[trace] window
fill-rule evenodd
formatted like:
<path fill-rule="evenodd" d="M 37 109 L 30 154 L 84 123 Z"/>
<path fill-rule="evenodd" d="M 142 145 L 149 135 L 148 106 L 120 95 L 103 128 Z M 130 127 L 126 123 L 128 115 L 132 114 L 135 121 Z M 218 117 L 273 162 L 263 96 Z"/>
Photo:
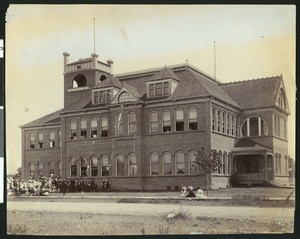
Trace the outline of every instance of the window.
<path fill-rule="evenodd" d="M 128 116 L 129 116 L 129 122 L 128 120 L 129 127 L 128 125 L 129 129 L 129 134 L 132 134 L 137 132 L 137 128 L 136 117 L 136 113 L 134 112 L 130 112 Z"/>
<path fill-rule="evenodd" d="M 164 82 L 163 85 L 164 89 L 164 93 L 162 94 L 167 95 L 171 94 L 169 92 L 169 85 L 170 83 L 168 82 Z"/>
<path fill-rule="evenodd" d="M 54 165 L 55 167 L 55 162 L 51 161 L 49 163 L 49 173 L 50 175 L 54 175 L 55 174 Z"/>
<path fill-rule="evenodd" d="M 123 125 L 123 121 L 122 112 L 121 112 L 117 114 L 116 113 L 115 118 L 116 125 L 115 127 L 116 131 L 116 135 L 120 135 L 124 133 Z"/>
<path fill-rule="evenodd" d="M 30 149 L 34 149 L 35 147 L 35 135 L 32 131 L 30 134 Z"/>
<path fill-rule="evenodd" d="M 43 148 L 43 132 L 39 132 L 38 134 L 39 148 Z"/>
<path fill-rule="evenodd" d="M 107 155 L 103 155 L 102 158 L 102 177 L 110 176 L 109 175 L 109 170 L 108 157 Z"/>
<path fill-rule="evenodd" d="M 226 120 L 225 116 L 225 112 L 222 112 L 221 114 L 222 128 L 222 132 L 225 133 L 226 132 L 226 128 L 225 121 Z"/>
<path fill-rule="evenodd" d="M 101 119 L 101 137 L 108 137 L 108 120 L 107 116 L 102 116 Z"/>
<path fill-rule="evenodd" d="M 159 158 L 157 153 L 151 153 L 150 156 L 150 175 L 159 175 Z"/>
<path fill-rule="evenodd" d="M 225 153 L 221 154 L 221 164 L 222 162 L 221 167 L 221 174 L 226 174 L 226 169 L 227 165 L 226 160 L 227 155 L 228 154 Z"/>
<path fill-rule="evenodd" d="M 88 159 L 84 156 L 83 155 L 80 159 L 81 164 L 81 168 L 79 169 L 81 169 L 80 174 L 81 172 L 80 176 L 83 177 L 87 177 L 88 175 L 89 167 L 88 163 Z"/>
<path fill-rule="evenodd" d="M 127 102 L 134 101 L 134 100 L 130 94 L 128 92 L 124 91 L 125 92 L 121 92 L 118 98 L 118 102 Z"/>
<path fill-rule="evenodd" d="M 184 153 L 181 151 L 178 152 L 177 151 L 175 156 L 176 160 L 176 174 L 185 174 L 185 166 Z"/>
<path fill-rule="evenodd" d="M 217 110 L 217 131 L 220 132 L 220 112 L 221 111 Z"/>
<path fill-rule="evenodd" d="M 284 158 L 285 162 L 285 174 L 288 175 L 289 175 L 289 165 L 287 156 L 285 154 Z"/>
<path fill-rule="evenodd" d="M 98 162 L 97 162 L 98 160 L 96 156 L 91 156 L 91 176 L 93 177 L 97 177 L 98 175 Z"/>
<path fill-rule="evenodd" d="M 212 108 L 212 125 L 211 123 L 212 127 L 213 132 L 215 129 L 215 110 L 216 109 Z"/>
<path fill-rule="evenodd" d="M 41 177 L 43 176 L 43 165 L 40 161 L 38 164 L 38 176 Z"/>
<path fill-rule="evenodd" d="M 176 126 L 175 124 L 176 130 L 177 131 L 184 131 L 184 124 L 183 109 L 176 109 L 175 114 Z"/>
<path fill-rule="evenodd" d="M 85 76 L 81 74 L 77 75 L 76 75 L 73 80 L 73 88 L 82 87 L 87 86 L 87 81 Z"/>
<path fill-rule="evenodd" d="M 267 135 L 267 127 L 265 122 L 262 118 L 258 117 L 253 117 L 249 118 L 245 121 L 244 122 L 242 126 L 242 135 L 243 137 L 256 136 L 260 136 Z"/>
<path fill-rule="evenodd" d="M 77 175 L 77 161 L 75 157 L 71 157 L 70 159 L 71 163 L 71 177 L 76 177 Z"/>
<path fill-rule="evenodd" d="M 278 174 L 280 174 L 281 176 L 282 172 L 282 165 L 281 158 L 281 154 L 279 154 L 278 161 Z"/>
<path fill-rule="evenodd" d="M 278 98 L 277 100 L 277 104 L 284 109 L 286 109 L 286 102 L 285 97 L 284 90 L 281 88 L 279 92 Z"/>
<path fill-rule="evenodd" d="M 277 152 L 275 155 L 275 174 L 279 174 L 279 158 Z"/>
<path fill-rule="evenodd" d="M 149 87 L 149 94 L 150 98 L 152 96 L 154 96 L 154 84 L 150 84 Z"/>
<path fill-rule="evenodd" d="M 50 146 L 51 148 L 55 147 L 55 132 L 54 131 L 50 131 Z"/>
<path fill-rule="evenodd" d="M 195 107 L 191 107 L 190 109 L 189 107 L 189 130 L 197 130 L 197 112 Z"/>
<path fill-rule="evenodd" d="M 111 101 L 112 99 L 112 91 L 110 90 L 102 90 L 100 91 L 94 91 L 93 94 L 94 98 L 93 96 L 93 103 L 95 104 L 102 103 L 106 103 Z"/>
<path fill-rule="evenodd" d="M 231 119 L 231 135 L 234 135 L 236 130 L 235 131 L 236 119 L 232 114 Z"/>
<path fill-rule="evenodd" d="M 60 161 L 58 164 L 58 174 L 61 178 L 62 174 L 62 164 Z"/>
<path fill-rule="evenodd" d="M 62 146 L 61 135 L 61 130 L 59 130 L 58 133 L 59 146 L 61 147 Z"/>
<path fill-rule="evenodd" d="M 171 132 L 171 119 L 170 110 L 164 110 L 163 113 L 163 132 Z"/>
<path fill-rule="evenodd" d="M 161 96 L 163 93 L 162 88 L 163 84 L 161 83 L 156 83 L 155 86 L 155 95 L 157 96 Z"/>
<path fill-rule="evenodd" d="M 134 153 L 130 153 L 128 159 L 129 166 L 128 169 L 129 170 L 128 175 L 132 176 L 137 174 L 137 162 L 136 155 Z"/>
<path fill-rule="evenodd" d="M 33 178 L 34 176 L 35 167 L 34 169 L 34 163 L 30 163 L 29 166 L 29 176 Z"/>
<path fill-rule="evenodd" d="M 83 139 L 87 138 L 87 123 L 86 119 L 81 119 L 80 124 L 81 128 L 80 129 L 80 138 Z"/>
<path fill-rule="evenodd" d="M 116 169 L 117 173 L 117 176 L 124 176 L 124 156 L 122 154 L 118 154 L 116 157 L 117 161 L 117 171 Z"/>
<path fill-rule="evenodd" d="M 166 175 L 171 175 L 172 173 L 171 155 L 171 153 L 169 152 L 165 152 L 165 154 L 164 152 L 162 156 L 163 160 L 163 174 Z"/>
<path fill-rule="evenodd" d="M 157 133 L 158 131 L 158 113 L 155 111 L 151 111 L 150 114 L 150 133 Z"/>
<path fill-rule="evenodd" d="M 97 138 L 98 132 L 98 122 L 97 118 L 92 118 L 91 121 L 91 136 L 89 137 L 93 138 Z"/>
<path fill-rule="evenodd" d="M 76 140 L 77 138 L 77 124 L 76 120 L 71 120 L 71 137 L 69 137 L 73 140 Z"/>
<path fill-rule="evenodd" d="M 232 159 L 231 160 L 231 156 L 230 152 L 227 156 L 227 174 L 231 174 L 231 168 L 232 166 L 231 167 L 232 163 L 231 165 Z"/>
<path fill-rule="evenodd" d="M 196 157 L 195 153 L 196 155 L 196 150 L 193 150 L 188 153 L 189 167 L 189 173 L 192 174 L 196 174 L 197 172 L 196 164 L 195 161 Z"/>
<path fill-rule="evenodd" d="M 230 116 L 227 112 L 226 117 L 226 124 L 227 134 L 229 135 L 231 131 L 231 127 L 230 126 L 232 122 L 230 122 Z"/>

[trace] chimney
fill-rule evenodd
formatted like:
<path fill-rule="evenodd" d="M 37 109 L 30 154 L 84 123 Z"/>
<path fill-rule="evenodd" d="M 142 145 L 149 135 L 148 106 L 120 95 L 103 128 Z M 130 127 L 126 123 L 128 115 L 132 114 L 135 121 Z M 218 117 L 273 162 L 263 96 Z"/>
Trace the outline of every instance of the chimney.
<path fill-rule="evenodd" d="M 67 65 L 69 62 L 69 58 L 70 54 L 66 52 L 63 53 L 64 59 L 64 72 L 66 72 Z"/>
<path fill-rule="evenodd" d="M 107 64 L 108 64 L 110 68 L 110 72 L 112 75 L 113 71 L 113 64 L 114 62 L 113 61 L 109 59 L 108 61 L 107 59 Z"/>
<path fill-rule="evenodd" d="M 92 60 L 93 64 L 92 67 L 95 68 L 97 67 L 97 61 L 98 55 L 96 53 L 92 53 L 91 56 L 92 56 Z"/>

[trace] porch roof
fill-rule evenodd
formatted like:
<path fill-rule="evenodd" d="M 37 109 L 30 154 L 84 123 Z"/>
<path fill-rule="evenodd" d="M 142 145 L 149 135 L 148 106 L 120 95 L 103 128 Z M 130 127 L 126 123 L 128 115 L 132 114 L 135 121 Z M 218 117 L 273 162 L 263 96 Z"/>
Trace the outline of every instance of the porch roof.
<path fill-rule="evenodd" d="M 240 139 L 235 145 L 233 149 L 232 150 L 232 154 L 235 155 L 242 155 L 255 154 L 259 154 L 269 152 L 273 152 L 273 150 L 260 144 L 253 141 L 249 139 Z"/>

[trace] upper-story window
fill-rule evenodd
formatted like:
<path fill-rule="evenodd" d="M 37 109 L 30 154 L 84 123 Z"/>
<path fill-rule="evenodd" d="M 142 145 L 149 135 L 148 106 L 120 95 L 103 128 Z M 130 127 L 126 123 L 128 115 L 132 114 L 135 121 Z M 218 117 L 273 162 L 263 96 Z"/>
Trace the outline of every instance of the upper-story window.
<path fill-rule="evenodd" d="M 111 102 L 112 98 L 112 91 L 110 90 L 99 90 L 97 91 L 93 91 L 93 103 L 95 104 Z"/>
<path fill-rule="evenodd" d="M 80 159 L 81 166 L 80 167 L 80 176 L 83 177 L 87 177 L 88 175 L 89 168 L 88 165 L 88 159 L 84 156 L 83 155 Z"/>
<path fill-rule="evenodd" d="M 215 129 L 215 110 L 213 107 L 211 113 L 212 111 L 212 120 L 211 124 L 213 132 Z"/>
<path fill-rule="evenodd" d="M 109 176 L 109 165 L 108 161 L 109 159 L 107 155 L 103 155 L 101 158 L 102 164 L 101 168 L 102 170 L 102 177 Z"/>
<path fill-rule="evenodd" d="M 129 131 L 128 129 L 129 134 L 132 134 L 137 132 L 137 126 L 136 117 L 136 113 L 134 112 L 129 112 L 128 117 L 129 121 L 128 119 L 128 125 Z"/>
<path fill-rule="evenodd" d="M 217 131 L 220 132 L 220 112 L 221 111 L 217 110 Z"/>
<path fill-rule="evenodd" d="M 30 149 L 34 149 L 35 147 L 35 135 L 32 131 L 30 134 Z"/>
<path fill-rule="evenodd" d="M 92 118 L 91 121 L 91 136 L 89 137 L 93 138 L 97 138 L 98 134 L 98 122 L 97 118 Z"/>
<path fill-rule="evenodd" d="M 229 113 L 227 113 L 226 116 L 226 133 L 229 134 L 230 134 L 231 129 L 230 124 L 233 122 L 230 122 L 230 118 L 231 120 Z"/>
<path fill-rule="evenodd" d="M 116 171 L 116 175 L 119 176 L 124 176 L 125 171 L 124 156 L 121 154 L 117 154 L 119 155 L 116 155 L 117 164 L 115 165 L 117 166 Z"/>
<path fill-rule="evenodd" d="M 43 148 L 43 139 L 44 141 L 43 136 L 43 132 L 39 132 L 38 134 L 38 138 L 39 148 Z"/>
<path fill-rule="evenodd" d="M 70 159 L 71 163 L 71 166 L 70 171 L 71 177 L 76 177 L 77 175 L 77 161 L 75 157 L 71 157 Z"/>
<path fill-rule="evenodd" d="M 76 75 L 73 80 L 73 88 L 83 87 L 87 86 L 87 81 L 86 77 L 82 74 L 78 74 L 80 75 Z"/>
<path fill-rule="evenodd" d="M 90 161 L 91 159 L 91 176 L 94 177 L 98 176 L 98 160 L 96 156 L 91 156 Z"/>
<path fill-rule="evenodd" d="M 197 130 L 197 111 L 195 107 L 190 107 L 189 110 L 189 130 Z"/>
<path fill-rule="evenodd" d="M 58 132 L 58 135 L 59 145 L 61 148 L 62 144 L 62 140 L 61 142 L 62 133 L 60 129 Z"/>
<path fill-rule="evenodd" d="M 115 123 L 116 135 L 120 135 L 124 133 L 123 120 L 122 112 L 121 112 L 115 115 Z"/>
<path fill-rule="evenodd" d="M 152 111 L 149 113 L 150 129 L 150 133 L 157 133 L 158 131 L 158 112 L 156 111 Z"/>
<path fill-rule="evenodd" d="M 278 105 L 284 109 L 286 109 L 286 102 L 284 90 L 281 88 L 279 92 L 279 93 L 277 101 Z"/>
<path fill-rule="evenodd" d="M 222 132 L 225 133 L 226 131 L 226 129 L 225 122 L 226 124 L 225 120 L 226 120 L 225 116 L 225 112 L 222 112 L 221 115 L 222 128 Z"/>
<path fill-rule="evenodd" d="M 130 153 L 128 157 L 128 175 L 133 176 L 131 175 L 136 175 L 137 173 L 137 162 L 136 155 L 134 153 Z"/>
<path fill-rule="evenodd" d="M 150 154 L 150 175 L 159 175 L 160 172 L 159 167 L 160 166 L 159 163 L 159 157 L 157 153 L 154 152 Z"/>
<path fill-rule="evenodd" d="M 168 81 L 166 82 L 161 82 L 151 83 L 148 85 L 149 97 L 158 96 L 169 95 L 170 93 L 170 82 Z"/>
<path fill-rule="evenodd" d="M 127 102 L 134 101 L 134 100 L 130 94 L 128 92 L 124 91 L 123 92 L 122 91 L 118 97 L 118 101 L 119 103 L 123 102 Z"/>
<path fill-rule="evenodd" d="M 170 132 L 171 130 L 171 115 L 170 110 L 166 109 L 168 110 L 164 110 L 163 113 L 163 132 Z"/>
<path fill-rule="evenodd" d="M 277 137 L 285 138 L 286 140 L 287 136 L 287 124 L 286 120 L 281 118 L 282 117 L 277 116 L 274 116 L 273 120 L 274 130 L 274 135 L 279 136 Z"/>
<path fill-rule="evenodd" d="M 242 125 L 242 135 L 243 137 L 256 136 L 260 136 L 267 135 L 267 125 L 265 121 L 262 118 L 258 117 L 249 117 Z"/>
<path fill-rule="evenodd" d="M 108 120 L 107 116 L 102 116 L 101 119 L 101 137 L 108 137 Z"/>
<path fill-rule="evenodd" d="M 184 131 L 184 124 L 183 109 L 179 108 L 181 109 L 176 109 L 175 114 L 175 120 L 176 122 L 175 127 L 176 131 Z"/>
<path fill-rule="evenodd" d="M 77 138 L 77 123 L 75 119 L 73 119 L 72 121 L 71 119 L 70 132 L 70 138 L 76 140 Z"/>
<path fill-rule="evenodd" d="M 54 131 L 50 131 L 50 146 L 51 148 L 55 147 L 55 132 Z"/>
<path fill-rule="evenodd" d="M 80 124 L 80 128 L 81 126 L 80 131 L 80 138 L 83 139 L 87 138 L 87 120 L 85 119 L 81 119 Z"/>

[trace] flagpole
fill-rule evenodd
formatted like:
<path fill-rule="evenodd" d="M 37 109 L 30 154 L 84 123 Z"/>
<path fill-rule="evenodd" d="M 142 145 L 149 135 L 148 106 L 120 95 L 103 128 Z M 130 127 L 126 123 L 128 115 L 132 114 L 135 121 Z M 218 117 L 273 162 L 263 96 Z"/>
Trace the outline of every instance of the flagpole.
<path fill-rule="evenodd" d="M 214 40 L 214 78 L 216 81 L 216 45 Z"/>
<path fill-rule="evenodd" d="M 94 39 L 94 54 L 96 54 L 95 47 L 95 18 L 93 18 L 93 21 L 94 25 L 93 23 L 94 27 L 93 29 Z"/>

